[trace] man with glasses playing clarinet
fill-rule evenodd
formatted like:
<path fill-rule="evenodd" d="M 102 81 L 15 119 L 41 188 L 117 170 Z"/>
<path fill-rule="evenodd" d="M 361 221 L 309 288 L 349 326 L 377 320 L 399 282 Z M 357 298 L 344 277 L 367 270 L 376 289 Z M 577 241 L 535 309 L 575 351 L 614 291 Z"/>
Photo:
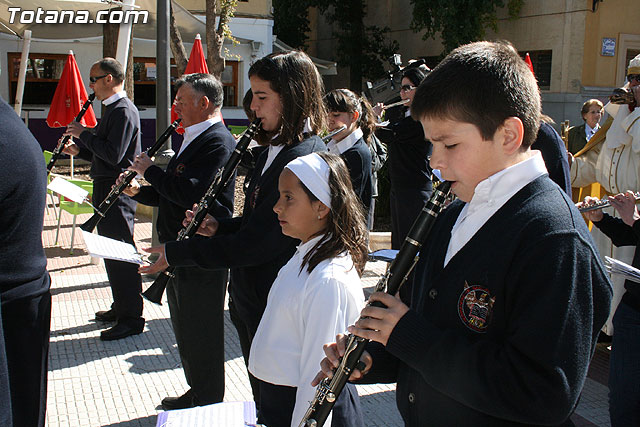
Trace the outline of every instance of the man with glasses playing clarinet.
<path fill-rule="evenodd" d="M 124 69 L 118 61 L 112 58 L 104 58 L 94 63 L 90 70 L 90 87 L 106 108 L 96 129 L 91 131 L 75 121 L 69 124 L 64 134 L 73 136 L 76 142 L 68 142 L 62 152 L 91 161 L 90 175 L 93 180 L 93 203 L 96 207 L 106 198 L 119 175 L 133 163 L 134 157 L 141 153 L 141 140 L 139 112 L 124 90 Z M 114 326 L 101 332 L 100 338 L 105 341 L 122 339 L 128 336 L 139 334 L 143 331 L 145 321 L 142 315 L 143 304 L 141 295 L 142 283 L 136 264 L 104 259 L 105 266 L 113 296 L 113 304 L 109 310 L 96 312 L 95 319 L 104 322 L 116 322 Z M 134 218 L 137 203 L 127 195 L 121 194 L 97 226 L 98 233 L 103 236 L 128 243 L 134 244 L 133 236 Z"/>
<path fill-rule="evenodd" d="M 614 120 L 609 119 L 603 126 L 576 155 L 571 164 L 571 187 L 583 187 L 596 182 L 610 195 L 640 190 L 640 54 L 630 61 L 627 71 L 627 81 L 623 89 L 630 96 L 626 103 L 608 102 L 604 109 Z M 629 246 L 615 247 L 607 236 L 595 227 L 592 230 L 592 235 L 602 257 L 609 256 L 631 265 L 635 249 Z M 612 276 L 614 292 L 609 318 L 603 330 L 607 335 L 613 335 L 613 316 L 624 292 L 624 278 Z M 611 207 L 603 211 L 614 217 L 619 217 L 615 209 Z"/>

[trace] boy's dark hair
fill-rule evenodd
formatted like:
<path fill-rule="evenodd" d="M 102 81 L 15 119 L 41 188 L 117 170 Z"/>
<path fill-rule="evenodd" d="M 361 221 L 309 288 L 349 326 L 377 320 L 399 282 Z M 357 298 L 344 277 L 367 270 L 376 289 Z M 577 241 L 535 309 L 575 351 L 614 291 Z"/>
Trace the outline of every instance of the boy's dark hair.
<path fill-rule="evenodd" d="M 323 260 L 336 257 L 345 252 L 350 254 L 357 271 L 360 277 L 364 270 L 368 255 L 367 233 L 363 207 L 353 190 L 349 173 L 346 165 L 340 156 L 323 152 L 316 152 L 329 166 L 330 171 L 329 178 L 329 184 L 331 195 L 331 205 L 328 219 L 327 228 L 323 237 L 304 257 L 301 269 L 307 264 L 309 273 Z M 318 201 L 317 197 L 301 182 L 300 184 L 311 201 Z"/>
<path fill-rule="evenodd" d="M 274 133 L 268 134 L 261 129 L 256 136 L 256 140 L 263 145 L 270 144 L 274 145 L 289 144 L 303 139 L 304 122 L 309 118 L 312 132 L 317 133 L 326 128 L 326 114 L 323 101 L 324 85 L 320 75 L 312 61 L 305 52 L 295 51 L 280 53 L 273 53 L 258 60 L 249 69 L 249 78 L 255 76 L 270 83 L 270 88 L 280 95 L 282 106 L 282 126 L 277 137 L 272 140 Z"/>
<path fill-rule="evenodd" d="M 419 67 L 412 67 L 410 68 L 406 68 L 403 72 L 402 77 L 410 80 L 415 87 L 418 87 L 421 83 L 426 77 L 429 71 L 423 69 Z"/>
<path fill-rule="evenodd" d="M 212 104 L 217 108 L 222 106 L 224 94 L 223 91 L 223 86 L 221 82 L 211 74 L 199 73 L 191 73 L 183 76 L 175 82 L 175 87 L 176 91 L 185 84 L 191 87 L 196 92 L 207 97 Z"/>
<path fill-rule="evenodd" d="M 98 65 L 100 69 L 106 73 L 111 75 L 118 85 L 124 81 L 124 71 L 123 67 L 116 59 L 109 57 L 105 57 L 94 64 Z"/>
<path fill-rule="evenodd" d="M 334 89 L 325 96 L 325 105 L 328 112 L 341 112 L 352 113 L 357 111 L 359 114 L 357 124 L 363 133 L 363 138 L 368 145 L 370 144 L 370 138 L 375 130 L 376 122 L 374 113 L 370 104 L 366 98 L 360 96 L 348 89 Z"/>
<path fill-rule="evenodd" d="M 492 139 L 496 131 L 508 117 L 518 117 L 524 125 L 522 149 L 527 150 L 535 140 L 540 122 L 540 95 L 535 77 L 512 45 L 505 42 L 493 42 L 481 41 L 461 46 L 450 53 L 425 79 L 416 91 L 411 108 L 412 117 L 417 120 L 425 117 L 436 117 L 474 124 L 478 128 L 484 140 Z"/>

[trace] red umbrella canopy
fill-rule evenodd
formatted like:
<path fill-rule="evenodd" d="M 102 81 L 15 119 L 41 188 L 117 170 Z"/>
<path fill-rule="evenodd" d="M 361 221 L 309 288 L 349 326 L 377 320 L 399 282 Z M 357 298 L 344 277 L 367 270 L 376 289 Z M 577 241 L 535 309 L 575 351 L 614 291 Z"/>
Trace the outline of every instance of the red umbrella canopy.
<path fill-rule="evenodd" d="M 196 37 L 190 54 L 188 63 L 183 74 L 202 73 L 209 73 L 199 33 Z M 172 104 L 171 113 L 171 120 L 172 122 L 179 118 L 175 111 L 174 107 Z M 181 134 L 184 134 L 184 129 L 181 123 L 175 131 Z"/>
<path fill-rule="evenodd" d="M 84 86 L 80 72 L 72 52 L 70 52 L 67 58 L 63 71 L 52 100 L 48 116 L 46 121 L 49 127 L 65 127 L 72 122 L 81 110 L 84 103 L 88 98 L 87 92 Z M 88 127 L 95 127 L 97 123 L 95 115 L 91 105 L 80 121 L 81 124 Z"/>
<path fill-rule="evenodd" d="M 533 67 L 532 61 L 531 61 L 529 53 L 526 53 L 525 57 L 525 61 L 532 73 L 535 75 L 535 73 Z"/>

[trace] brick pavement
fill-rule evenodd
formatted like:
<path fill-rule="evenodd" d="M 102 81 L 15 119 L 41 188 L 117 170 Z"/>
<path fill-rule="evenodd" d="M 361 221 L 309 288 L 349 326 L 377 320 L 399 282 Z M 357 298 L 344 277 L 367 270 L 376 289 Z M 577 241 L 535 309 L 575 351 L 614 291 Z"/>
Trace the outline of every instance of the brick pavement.
<path fill-rule="evenodd" d="M 155 427 L 159 403 L 163 397 L 180 395 L 187 389 L 172 332 L 166 302 L 160 306 L 145 301 L 144 312 L 147 322 L 143 334 L 112 342 L 102 342 L 98 333 L 109 325 L 92 320 L 96 311 L 110 308 L 111 294 L 102 262 L 92 262 L 85 249 L 80 233 L 77 229 L 73 255 L 69 254 L 72 216 L 63 211 L 61 232 L 58 246 L 54 244 L 57 223 L 51 207 L 45 217 L 43 241 L 48 259 L 48 266 L 52 279 L 53 306 L 52 311 L 47 414 L 48 427 L 85 426 Z M 591 368 L 590 377 L 587 381 L 577 413 L 573 418 L 577 425 L 608 425 L 606 376 L 608 355 L 602 346 Z M 226 401 L 242 401 L 252 399 L 237 337 L 226 310 L 225 315 Z M 401 426 L 395 403 L 395 387 L 391 385 L 359 386 L 367 426 Z M 149 246 L 151 239 L 151 221 L 141 217 L 136 219 L 135 238 L 139 246 Z M 365 290 L 371 290 L 387 264 L 381 262 L 369 262 L 363 278 Z M 78 225 L 87 219 L 90 215 L 80 215 Z M 148 286 L 153 280 L 145 277 L 143 286 Z"/>

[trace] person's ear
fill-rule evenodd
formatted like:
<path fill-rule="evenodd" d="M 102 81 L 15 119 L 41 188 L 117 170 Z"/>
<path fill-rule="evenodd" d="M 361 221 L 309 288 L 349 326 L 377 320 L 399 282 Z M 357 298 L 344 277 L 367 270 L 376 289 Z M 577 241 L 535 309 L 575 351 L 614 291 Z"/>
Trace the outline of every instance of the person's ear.
<path fill-rule="evenodd" d="M 524 126 L 520 118 L 514 117 L 508 117 L 503 123 L 500 130 L 502 137 L 502 143 L 505 154 L 514 154 L 521 148 L 524 135 Z"/>
<path fill-rule="evenodd" d="M 201 97 L 199 103 L 201 108 L 207 110 L 210 104 L 210 101 L 208 97 L 206 95 Z"/>
<path fill-rule="evenodd" d="M 317 219 L 320 220 L 324 219 L 329 214 L 330 210 L 325 204 L 319 201 L 316 202 L 315 210 L 317 215 Z"/>
<path fill-rule="evenodd" d="M 354 122 L 354 123 L 358 121 L 360 114 L 358 111 L 354 111 L 352 114 L 352 122 Z"/>

